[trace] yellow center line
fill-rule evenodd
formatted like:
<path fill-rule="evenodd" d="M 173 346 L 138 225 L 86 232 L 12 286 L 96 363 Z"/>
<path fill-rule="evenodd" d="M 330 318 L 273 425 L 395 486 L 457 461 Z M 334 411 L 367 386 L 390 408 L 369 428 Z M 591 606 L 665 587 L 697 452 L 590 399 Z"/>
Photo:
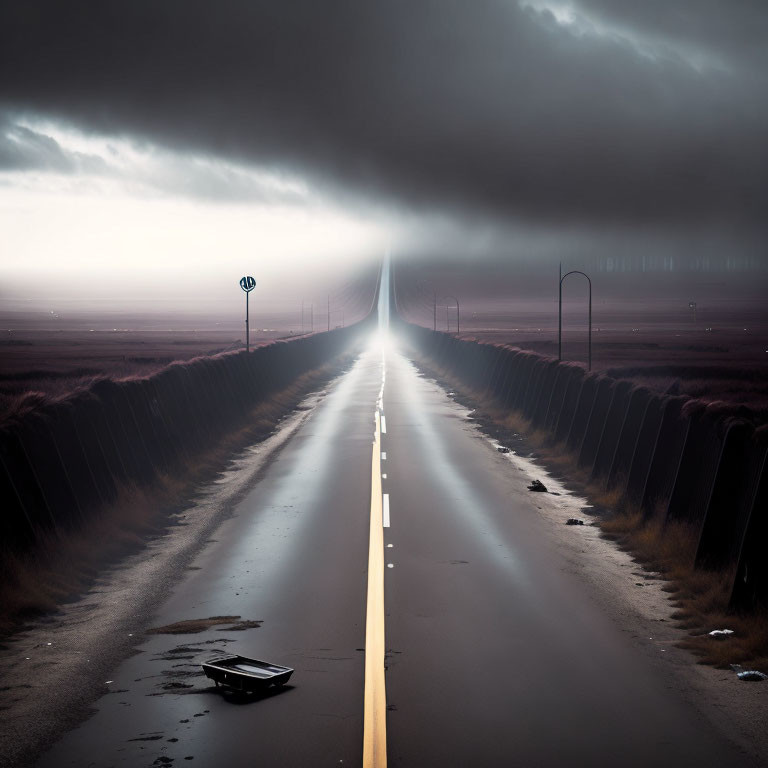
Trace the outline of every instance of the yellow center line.
<path fill-rule="evenodd" d="M 364 725 L 363 768 L 384 768 L 387 764 L 386 739 L 386 699 L 384 665 L 385 655 L 384 570 L 382 513 L 380 412 L 377 408 L 375 416 L 375 433 L 372 451 L 372 477 L 371 494 L 366 629 L 365 654 Z"/>

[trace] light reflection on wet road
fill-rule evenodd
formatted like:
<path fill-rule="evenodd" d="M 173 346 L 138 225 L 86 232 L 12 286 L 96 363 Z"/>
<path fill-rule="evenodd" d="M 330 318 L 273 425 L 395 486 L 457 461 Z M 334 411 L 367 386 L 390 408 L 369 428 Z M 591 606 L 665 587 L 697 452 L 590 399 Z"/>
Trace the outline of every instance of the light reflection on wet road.
<path fill-rule="evenodd" d="M 470 427 L 458 408 L 397 351 L 389 351 L 384 399 L 385 433 L 381 435 L 383 490 L 389 497 L 389 525 L 384 534 L 387 671 L 386 675 L 388 760 L 397 766 L 635 766 L 714 766 L 746 764 L 680 701 L 648 654 L 599 611 L 583 584 L 565 573 L 563 558 L 546 535 L 520 474 Z M 373 416 L 382 377 L 380 352 L 372 348 L 335 385 L 219 531 L 153 620 L 152 625 L 227 614 L 263 621 L 262 627 L 241 632 L 214 628 L 195 635 L 154 635 L 111 675 L 113 692 L 99 700 L 97 714 L 68 735 L 40 762 L 41 767 L 176 765 L 189 757 L 202 766 L 287 766 L 360 765 L 362 752 L 365 623 Z M 217 650 L 242 653 L 296 668 L 290 687 L 276 695 L 246 701 L 215 691 L 196 666 Z"/>

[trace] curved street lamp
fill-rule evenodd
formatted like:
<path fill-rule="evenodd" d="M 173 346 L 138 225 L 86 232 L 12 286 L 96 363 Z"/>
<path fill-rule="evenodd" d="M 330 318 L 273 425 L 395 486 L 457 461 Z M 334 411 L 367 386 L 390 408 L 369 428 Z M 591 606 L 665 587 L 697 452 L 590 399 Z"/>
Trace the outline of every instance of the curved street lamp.
<path fill-rule="evenodd" d="M 578 274 L 582 275 L 587 279 L 589 286 L 589 308 L 588 331 L 588 370 L 591 371 L 592 350 L 592 324 L 591 320 L 592 314 L 592 285 L 591 280 L 587 274 L 579 270 L 572 270 L 561 276 L 559 283 L 559 315 L 558 338 L 558 361 L 562 361 L 562 284 L 566 277 L 573 274 Z"/>

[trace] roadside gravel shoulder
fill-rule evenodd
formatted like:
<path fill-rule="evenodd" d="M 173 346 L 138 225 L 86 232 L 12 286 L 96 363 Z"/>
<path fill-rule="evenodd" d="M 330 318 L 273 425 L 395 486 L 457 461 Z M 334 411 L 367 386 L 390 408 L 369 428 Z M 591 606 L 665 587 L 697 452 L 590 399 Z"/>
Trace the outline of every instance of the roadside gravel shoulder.
<path fill-rule="evenodd" d="M 590 593 L 602 611 L 632 637 L 638 652 L 650 658 L 665 674 L 672 689 L 693 706 L 702 718 L 760 765 L 768 765 L 768 731 L 765 726 L 768 709 L 768 684 L 741 682 L 734 672 L 699 664 L 693 654 L 677 646 L 687 635 L 674 621 L 675 606 L 664 588 L 667 584 L 661 575 L 647 570 L 628 553 L 601 535 L 601 529 L 590 513 L 591 506 L 588 500 L 573 493 L 538 461 L 525 455 L 525 451 L 498 452 L 499 443 L 484 433 L 479 425 L 470 421 L 471 426 L 498 456 L 498 461 L 507 464 L 526 486 L 535 478 L 544 483 L 548 492 L 536 494 L 540 516 L 549 523 L 548 532 L 561 552 L 566 554 L 569 572 L 588 585 Z M 568 518 L 582 519 L 583 525 L 567 525 Z"/>
<path fill-rule="evenodd" d="M 298 407 L 281 421 L 275 433 L 243 451 L 175 517 L 174 524 L 140 550 L 104 572 L 95 584 L 79 599 L 62 607 L 57 613 L 30 624 L 0 647 L 0 768 L 18 768 L 33 764 L 36 758 L 65 733 L 90 716 L 92 703 L 108 690 L 107 677 L 119 661 L 132 655 L 149 627 L 153 611 L 232 510 L 282 448 L 313 411 L 325 394 L 325 390 L 306 397 Z"/>

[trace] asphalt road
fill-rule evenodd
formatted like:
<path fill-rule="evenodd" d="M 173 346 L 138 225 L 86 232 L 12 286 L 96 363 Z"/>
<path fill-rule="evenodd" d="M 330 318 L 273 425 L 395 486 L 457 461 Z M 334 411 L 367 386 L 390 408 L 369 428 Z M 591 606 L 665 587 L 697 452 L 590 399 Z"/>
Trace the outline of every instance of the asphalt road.
<path fill-rule="evenodd" d="M 382 529 L 386 665 L 386 754 L 391 766 L 734 766 L 750 764 L 698 716 L 639 642 L 601 611 L 585 584 L 567 572 L 562 554 L 545 534 L 531 495 L 510 474 L 510 466 L 470 425 L 452 401 L 396 350 L 388 351 L 381 409 L 381 474 L 390 526 Z M 190 764 L 206 766 L 353 766 L 362 765 L 367 593 L 371 507 L 373 419 L 382 385 L 382 355 L 372 349 L 332 386 L 327 396 L 268 468 L 150 622 L 155 628 L 179 621 L 231 615 L 264 622 L 260 627 L 235 632 L 225 624 L 196 634 L 154 635 L 115 670 L 93 717 L 63 738 L 39 763 L 46 768 Z M 242 698 L 217 691 L 199 672 L 199 663 L 217 651 L 236 652 L 295 667 L 291 686 L 262 698 Z"/>

